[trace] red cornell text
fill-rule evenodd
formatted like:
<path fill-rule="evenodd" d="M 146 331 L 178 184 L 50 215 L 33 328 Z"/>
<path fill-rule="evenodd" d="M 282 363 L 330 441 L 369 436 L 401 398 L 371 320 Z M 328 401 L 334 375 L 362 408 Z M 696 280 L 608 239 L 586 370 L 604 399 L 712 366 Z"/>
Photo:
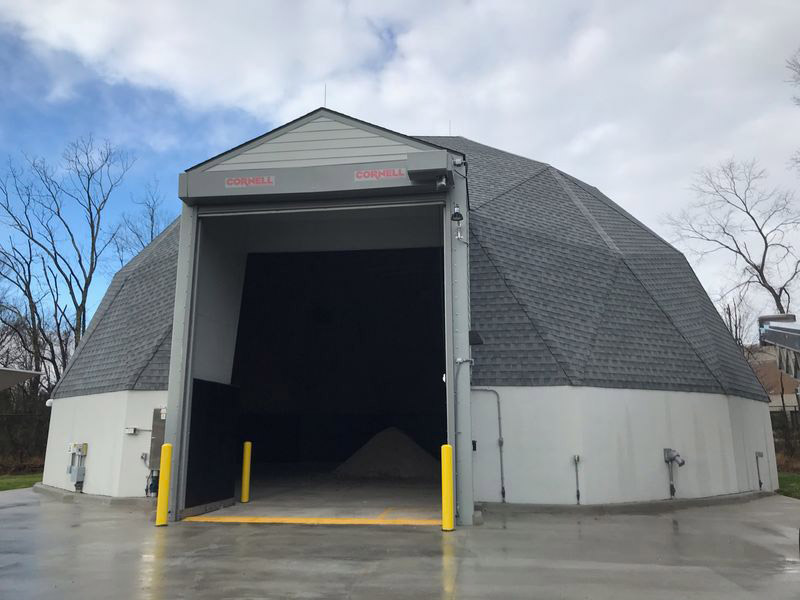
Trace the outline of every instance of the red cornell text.
<path fill-rule="evenodd" d="M 241 188 L 256 187 L 271 186 L 275 185 L 275 177 L 270 175 L 270 176 L 231 177 L 225 178 L 225 188 Z"/>
<path fill-rule="evenodd" d="M 354 173 L 354 179 L 357 181 L 378 181 L 384 179 L 389 179 L 404 178 L 406 175 L 405 169 L 401 168 L 384 168 L 382 169 L 374 169 L 356 170 Z"/>

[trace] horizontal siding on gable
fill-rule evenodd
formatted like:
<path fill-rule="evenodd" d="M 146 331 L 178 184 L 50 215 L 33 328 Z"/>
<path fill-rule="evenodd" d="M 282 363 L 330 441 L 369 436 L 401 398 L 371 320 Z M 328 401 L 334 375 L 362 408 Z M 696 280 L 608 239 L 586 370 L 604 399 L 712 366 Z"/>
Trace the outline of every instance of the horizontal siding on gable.
<path fill-rule="evenodd" d="M 378 156 L 404 154 L 417 151 L 409 146 L 398 145 L 394 146 L 373 147 L 365 148 L 356 147 L 323 149 L 312 148 L 294 151 L 274 151 L 267 153 L 245 153 L 229 160 L 224 164 L 242 164 L 280 160 L 312 159 L 319 158 L 343 158 L 355 156 Z"/>
<path fill-rule="evenodd" d="M 341 158 L 293 160 L 284 161 L 282 160 L 275 160 L 256 163 L 236 164 L 220 164 L 208 170 L 211 171 L 231 171 L 248 169 L 285 168 L 338 165 L 405 160 L 408 154 L 393 154 L 380 156 L 370 155 L 345 157 Z"/>
<path fill-rule="evenodd" d="M 394 138 L 386 137 L 330 119 L 317 119 L 284 134 L 253 147 L 210 168 L 209 171 L 228 171 L 277 168 L 292 168 L 405 160 L 408 153 L 421 151 L 417 148 Z"/>
<path fill-rule="evenodd" d="M 292 131 L 295 132 L 324 131 L 340 131 L 344 130 L 359 131 L 357 129 L 345 124 L 335 121 L 329 121 L 323 122 L 315 121 L 297 128 Z"/>
<path fill-rule="evenodd" d="M 276 141 L 259 145 L 229 160 L 233 160 L 242 156 L 249 155 L 269 154 L 274 152 L 321 149 L 346 148 L 400 147 L 407 148 L 414 151 L 419 151 L 412 147 L 390 139 L 378 137 L 363 137 L 356 138 L 333 140 L 289 142 Z"/>
<path fill-rule="evenodd" d="M 297 141 L 333 140 L 338 139 L 361 138 L 377 138 L 378 136 L 361 130 L 352 129 L 348 130 L 322 131 L 298 132 L 294 131 L 281 136 L 278 139 L 283 142 Z"/>

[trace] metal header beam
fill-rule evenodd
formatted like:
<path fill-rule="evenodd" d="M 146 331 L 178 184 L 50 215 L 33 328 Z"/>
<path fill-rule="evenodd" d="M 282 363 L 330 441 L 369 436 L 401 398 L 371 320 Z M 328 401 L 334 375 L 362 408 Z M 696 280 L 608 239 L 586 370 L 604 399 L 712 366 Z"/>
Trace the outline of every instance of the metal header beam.
<path fill-rule="evenodd" d="M 313 197 L 319 198 L 326 197 L 332 198 L 388 195 L 433 194 L 446 191 L 452 183 L 452 159 L 444 149 L 428 152 L 421 152 L 411 160 L 401 160 L 389 162 L 371 162 L 342 165 L 334 165 L 228 171 L 190 171 L 179 174 L 179 197 L 188 205 L 219 204 L 226 201 L 241 202 L 261 202 Z"/>

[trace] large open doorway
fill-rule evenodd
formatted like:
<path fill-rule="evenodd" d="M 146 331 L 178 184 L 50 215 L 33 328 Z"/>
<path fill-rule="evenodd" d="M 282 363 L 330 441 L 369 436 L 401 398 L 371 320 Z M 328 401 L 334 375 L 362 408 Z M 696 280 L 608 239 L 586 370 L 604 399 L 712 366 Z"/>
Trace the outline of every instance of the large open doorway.
<path fill-rule="evenodd" d="M 448 405 L 446 381 L 445 280 L 440 205 L 360 211 L 211 217 L 201 222 L 193 344 L 193 380 L 184 516 L 216 509 L 215 516 L 328 517 L 436 521 L 441 512 L 439 447 L 448 441 Z M 250 503 L 224 506 L 239 494 L 232 492 L 244 439 L 253 443 Z"/>
<path fill-rule="evenodd" d="M 253 463 L 252 510 L 311 511 L 321 516 L 359 516 L 427 512 L 436 515 L 439 477 L 438 448 L 446 439 L 445 361 L 441 247 L 337 252 L 250 254 L 247 262 L 232 384 L 238 388 L 241 406 L 238 437 L 252 441 L 255 449 Z"/>

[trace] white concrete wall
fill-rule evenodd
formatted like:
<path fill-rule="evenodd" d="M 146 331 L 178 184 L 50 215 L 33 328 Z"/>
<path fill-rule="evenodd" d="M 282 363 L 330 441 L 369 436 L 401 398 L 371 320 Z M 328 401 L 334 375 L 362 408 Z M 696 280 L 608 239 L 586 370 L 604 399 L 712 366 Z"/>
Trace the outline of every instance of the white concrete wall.
<path fill-rule="evenodd" d="M 116 491 L 113 495 L 122 497 L 139 496 L 145 496 L 145 483 L 150 470 L 140 456 L 150 451 L 152 422 L 154 409 L 167 408 L 167 391 L 132 391 L 128 393 L 124 427 L 134 427 L 143 430 L 135 435 L 129 435 L 123 434 L 123 442 L 120 457 L 120 475 L 117 482 Z"/>
<path fill-rule="evenodd" d="M 764 490 L 774 490 L 778 485 L 770 420 L 767 403 L 714 394 L 557 386 L 553 387 L 499 387 L 503 428 L 506 499 L 509 503 L 574 504 L 576 500 L 573 455 L 580 454 L 581 503 L 592 504 L 657 500 L 669 497 L 668 476 L 663 457 L 664 447 L 676 448 L 688 463 L 675 471 L 677 498 L 705 497 L 758 489 L 754 452 L 765 452 L 761 465 Z M 476 500 L 497 501 L 499 497 L 497 421 L 494 395 L 489 392 L 472 390 L 473 436 L 479 444 L 473 457 Z"/>
<path fill-rule="evenodd" d="M 711 394 L 571 387 L 496 387 L 501 399 L 506 493 L 509 503 L 572 504 L 576 501 L 572 455 L 580 454 L 581 500 L 585 504 L 656 500 L 668 498 L 667 470 L 663 460 L 663 447 L 677 448 L 688 462 L 676 471 L 677 498 L 705 497 L 759 489 L 754 452 L 764 452 L 760 473 L 766 491 L 777 488 L 777 475 L 768 405 L 750 400 Z M 150 432 L 126 436 L 125 427 L 150 429 L 153 409 L 166 406 L 166 391 L 150 392 L 134 391 L 55 399 L 53 403 L 43 481 L 47 485 L 73 491 L 66 471 L 68 442 L 88 442 L 84 493 L 112 496 L 143 496 L 147 469 L 140 456 L 150 450 Z M 478 447 L 473 455 L 475 500 L 500 500 L 498 425 L 494 394 L 472 390 L 473 435 Z"/>
<path fill-rule="evenodd" d="M 52 408 L 43 479 L 45 485 L 75 491 L 66 471 L 69 458 L 66 449 L 68 444 L 74 442 L 88 442 L 88 454 L 85 461 L 86 475 L 83 493 L 109 496 L 144 496 L 146 479 L 148 472 L 140 454 L 150 452 L 150 431 L 142 431 L 135 435 L 124 434 L 125 427 L 134 427 L 144 430 L 151 429 L 153 409 L 166 406 L 166 391 L 121 391 L 108 393 L 54 399 Z"/>

